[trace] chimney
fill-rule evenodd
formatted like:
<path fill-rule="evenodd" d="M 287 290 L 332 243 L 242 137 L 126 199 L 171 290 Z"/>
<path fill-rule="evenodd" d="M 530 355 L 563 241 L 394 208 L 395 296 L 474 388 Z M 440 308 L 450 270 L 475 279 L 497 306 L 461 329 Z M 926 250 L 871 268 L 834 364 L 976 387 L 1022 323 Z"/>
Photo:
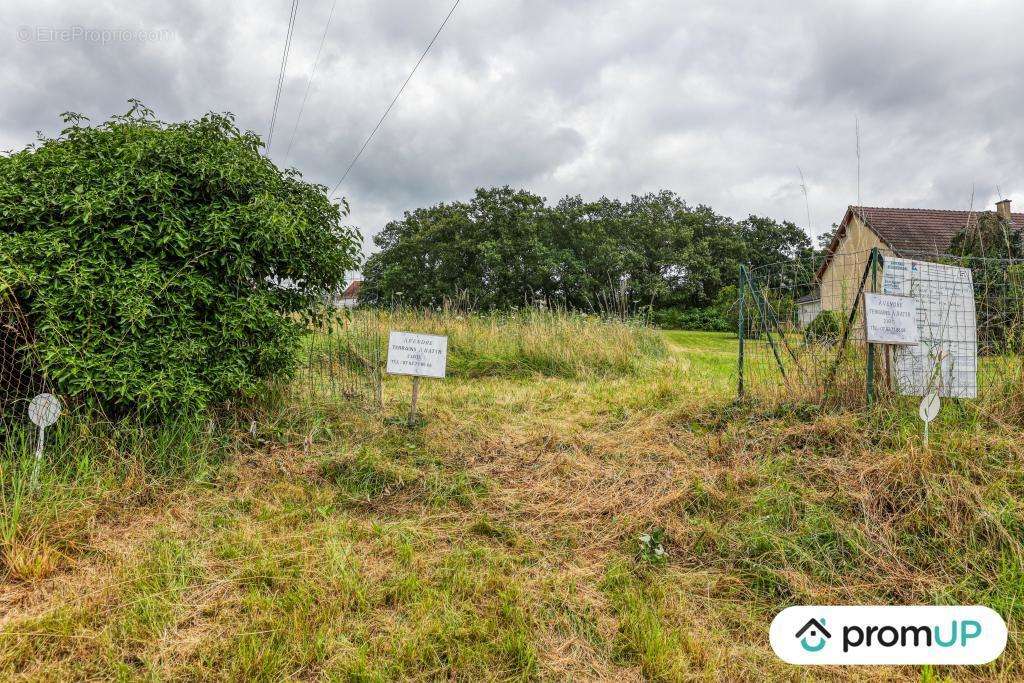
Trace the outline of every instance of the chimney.
<path fill-rule="evenodd" d="M 1011 222 L 1011 201 L 1008 199 L 1004 199 L 996 203 L 996 212 L 999 218 L 1007 222 Z"/>

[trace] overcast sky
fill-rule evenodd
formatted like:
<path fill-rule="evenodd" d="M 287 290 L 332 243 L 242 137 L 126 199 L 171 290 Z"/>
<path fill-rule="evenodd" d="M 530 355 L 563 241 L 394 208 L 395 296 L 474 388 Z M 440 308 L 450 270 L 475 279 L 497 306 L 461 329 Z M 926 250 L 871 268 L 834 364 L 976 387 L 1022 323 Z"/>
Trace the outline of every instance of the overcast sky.
<path fill-rule="evenodd" d="M 402 211 L 440 201 L 469 198 L 475 187 L 510 184 L 556 199 L 566 194 L 622 197 L 665 188 L 738 219 L 752 213 L 793 221 L 815 236 L 840 219 L 847 204 L 857 203 L 856 115 L 861 135 L 861 204 L 966 209 L 991 207 L 999 192 L 1024 211 L 1024 86 L 1024 2 L 820 2 L 709 1 L 463 0 L 393 111 L 341 189 L 366 240 Z M 97 120 L 126 109 L 129 96 L 141 99 L 167 121 L 195 117 L 209 110 L 234 112 L 241 127 L 267 134 L 291 0 L 82 1 L 2 0 L 0 20 L 0 149 L 18 149 L 32 141 L 37 130 L 52 134 L 60 129 L 59 112 L 73 110 Z M 451 0 L 339 0 L 289 162 L 311 179 L 333 187 L 450 8 Z M 282 163 L 332 0 L 301 0 L 271 155 Z M 800 188 L 799 167 L 806 179 L 811 221 Z"/>

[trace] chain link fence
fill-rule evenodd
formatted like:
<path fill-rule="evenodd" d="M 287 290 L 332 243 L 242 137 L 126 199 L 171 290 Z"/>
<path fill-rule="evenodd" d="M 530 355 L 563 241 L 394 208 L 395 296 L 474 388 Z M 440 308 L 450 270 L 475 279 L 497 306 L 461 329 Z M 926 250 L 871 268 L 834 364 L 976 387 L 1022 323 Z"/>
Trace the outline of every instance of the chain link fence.
<path fill-rule="evenodd" d="M 282 382 L 274 383 L 287 399 L 298 405 L 319 408 L 344 405 L 357 406 L 362 410 L 378 410 L 381 406 L 386 345 L 380 322 L 371 312 L 332 311 L 318 324 L 309 327 L 299 346 L 292 375 Z M 14 452 L 35 448 L 36 428 L 30 421 L 29 408 L 32 398 L 52 391 L 43 373 L 32 343 L 32 328 L 11 292 L 0 286 L 0 446 Z M 86 396 L 58 396 L 65 408 L 89 403 Z M 92 422 L 104 422 L 112 419 L 98 413 L 89 413 Z"/>
<path fill-rule="evenodd" d="M 31 345 L 32 335 L 31 329 L 14 296 L 0 282 L 0 439 L 5 444 L 33 437 L 34 429 L 25 429 L 29 424 L 29 406 L 32 399 L 39 394 L 48 392 L 48 383 L 39 371 L 40 365 Z"/>
<path fill-rule="evenodd" d="M 1022 417 L 1021 402 L 1024 384 L 1024 260 L 912 253 L 890 254 L 879 248 L 851 253 L 835 253 L 827 262 L 797 261 L 750 269 L 741 266 L 738 285 L 739 396 L 861 407 L 875 401 L 934 392 L 945 397 L 977 400 L 1016 418 Z M 868 343 L 864 316 L 865 292 L 913 298 L 917 309 L 918 344 L 898 346 Z"/>
<path fill-rule="evenodd" d="M 329 315 L 320 323 L 309 328 L 300 345 L 295 375 L 287 388 L 293 400 L 322 406 L 344 402 L 356 402 L 368 409 L 379 409 L 382 404 L 382 390 L 386 345 L 382 325 L 372 311 L 339 310 Z"/>

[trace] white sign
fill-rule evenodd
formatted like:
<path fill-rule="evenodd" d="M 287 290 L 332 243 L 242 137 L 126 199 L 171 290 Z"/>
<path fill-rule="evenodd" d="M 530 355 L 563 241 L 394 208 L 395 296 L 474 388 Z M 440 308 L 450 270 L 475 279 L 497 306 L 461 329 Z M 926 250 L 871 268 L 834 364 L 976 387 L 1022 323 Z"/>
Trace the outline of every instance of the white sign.
<path fill-rule="evenodd" d="M 985 606 L 799 606 L 786 608 L 776 616 L 770 627 L 769 640 L 777 656 L 785 662 L 801 665 L 978 665 L 994 661 L 1006 647 L 1008 632 L 1005 622 L 997 612 Z"/>
<path fill-rule="evenodd" d="M 916 345 L 921 341 L 917 322 L 918 316 L 917 300 L 911 297 L 872 293 L 864 293 L 867 333 L 867 342 L 894 345 Z"/>
<path fill-rule="evenodd" d="M 954 266 L 892 257 L 886 257 L 883 269 L 883 293 L 914 298 L 918 303 L 918 325 L 920 343 L 895 349 L 893 372 L 895 385 L 902 394 L 921 396 L 934 389 L 942 397 L 973 398 L 977 397 L 977 339 L 974 289 L 971 269 Z"/>
<path fill-rule="evenodd" d="M 47 393 L 36 395 L 31 401 L 28 408 L 29 418 L 34 425 L 43 428 L 51 426 L 56 422 L 61 412 L 61 403 L 54 395 Z"/>
<path fill-rule="evenodd" d="M 446 377 L 447 337 L 443 336 L 396 331 L 392 331 L 389 336 L 389 342 L 387 362 L 387 372 L 391 374 L 441 378 Z"/>

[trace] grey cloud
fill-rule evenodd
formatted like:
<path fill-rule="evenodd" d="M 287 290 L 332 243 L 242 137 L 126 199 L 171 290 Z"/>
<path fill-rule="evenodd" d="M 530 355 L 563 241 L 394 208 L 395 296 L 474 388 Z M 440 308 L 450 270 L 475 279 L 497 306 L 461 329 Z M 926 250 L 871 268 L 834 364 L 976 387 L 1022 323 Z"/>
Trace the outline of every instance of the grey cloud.
<path fill-rule="evenodd" d="M 621 196 L 667 187 L 729 215 L 766 214 L 819 232 L 839 218 L 857 194 L 853 118 L 860 116 L 862 148 L 861 193 L 864 203 L 965 208 L 975 187 L 975 206 L 988 206 L 999 191 L 1024 203 L 1024 131 L 1015 122 L 1024 94 L 1015 84 L 1024 62 L 1024 41 L 1017 40 L 1024 7 L 1009 1 L 984 5 L 920 2 L 759 3 L 747 0 L 693 2 L 586 0 L 464 0 L 397 106 L 342 189 L 367 240 L 387 221 L 418 205 L 469 197 L 476 186 L 509 183 L 556 199 L 564 194 Z M 197 116 L 209 110 L 234 111 L 241 126 L 266 134 L 289 6 L 288 0 L 210 2 L 69 4 L 50 0 L 8 0 L 0 11 L 0 148 L 18 148 L 32 141 L 35 129 L 56 133 L 61 110 L 78 110 L 97 120 L 124 110 L 127 97 L 141 98 L 167 120 Z M 333 187 L 449 8 L 449 0 L 340 1 L 290 159 L 310 179 Z M 282 162 L 331 0 L 302 0 L 271 155 Z M 19 26 L 167 29 L 173 37 L 157 41 L 39 43 L 17 39 Z M 808 223 L 796 166 L 805 172 L 814 221 Z"/>

